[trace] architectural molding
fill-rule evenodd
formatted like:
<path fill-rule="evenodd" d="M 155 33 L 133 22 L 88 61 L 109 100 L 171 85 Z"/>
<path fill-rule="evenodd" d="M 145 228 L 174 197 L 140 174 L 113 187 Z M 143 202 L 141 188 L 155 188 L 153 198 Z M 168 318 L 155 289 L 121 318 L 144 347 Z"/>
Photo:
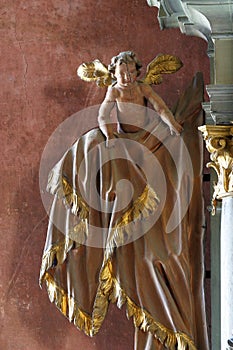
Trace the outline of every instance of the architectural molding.
<path fill-rule="evenodd" d="M 161 29 L 170 28 L 174 28 L 179 27 L 182 33 L 189 35 L 197 36 L 209 41 L 211 32 L 210 24 L 208 20 L 202 13 L 198 11 L 194 8 L 188 8 L 184 2 L 177 0 L 162 0 L 156 1 L 152 0 L 148 0 L 148 4 L 151 6 L 155 6 L 159 8 L 158 17 L 159 24 Z"/>
<path fill-rule="evenodd" d="M 162 29 L 169 28 L 179 27 L 182 33 L 189 35 L 199 36 L 208 41 L 216 37 L 232 37 L 232 24 L 233 0 L 224 0 L 222 1 L 214 0 L 147 0 L 149 6 L 153 6 L 158 7 L 159 11 L 158 16 L 158 20 Z"/>
<path fill-rule="evenodd" d="M 211 102 L 203 103 L 203 108 L 205 111 L 207 116 L 212 118 L 215 124 L 228 124 L 233 123 L 233 84 L 223 85 L 218 84 L 214 85 L 206 85 L 206 89 Z"/>

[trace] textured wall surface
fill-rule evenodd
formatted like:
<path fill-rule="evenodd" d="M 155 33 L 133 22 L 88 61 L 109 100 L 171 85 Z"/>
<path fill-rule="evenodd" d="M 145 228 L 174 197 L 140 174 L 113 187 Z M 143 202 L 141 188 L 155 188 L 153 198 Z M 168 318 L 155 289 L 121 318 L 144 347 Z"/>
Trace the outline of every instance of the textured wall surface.
<path fill-rule="evenodd" d="M 78 0 L 69 1 L 61 0 L 52 0 L 10 1 L 2 0 L 0 4 L 0 26 L 1 48 L 0 59 L 1 81 L 0 97 L 1 149 L 1 197 L 0 206 L 1 248 L 0 252 L 1 266 L 0 288 L 1 296 L 1 322 L 0 349 L 11 350 L 94 349 L 128 350 L 133 348 L 133 326 L 131 321 L 127 321 L 125 314 L 112 305 L 99 335 L 91 339 L 75 329 L 56 309 L 49 301 L 45 289 L 39 290 L 38 277 L 48 218 L 41 201 L 39 187 L 39 168 L 41 155 L 50 135 L 59 124 L 72 114 L 84 108 L 101 102 L 105 91 L 79 80 L 76 75 L 76 68 L 84 61 L 89 61 L 97 58 L 108 64 L 112 56 L 123 50 L 135 50 L 145 65 L 159 53 L 168 53 L 178 55 L 185 65 L 180 71 L 172 76 L 167 76 L 161 86 L 156 87 L 157 92 L 163 97 L 169 106 L 173 104 L 179 94 L 187 85 L 196 71 L 203 71 L 206 85 L 209 81 L 209 61 L 206 53 L 207 45 L 203 40 L 182 35 L 178 29 L 161 32 L 157 23 L 157 9 L 149 8 L 145 0 L 114 0 L 110 1 Z M 88 120 L 80 121 L 88 128 Z"/>

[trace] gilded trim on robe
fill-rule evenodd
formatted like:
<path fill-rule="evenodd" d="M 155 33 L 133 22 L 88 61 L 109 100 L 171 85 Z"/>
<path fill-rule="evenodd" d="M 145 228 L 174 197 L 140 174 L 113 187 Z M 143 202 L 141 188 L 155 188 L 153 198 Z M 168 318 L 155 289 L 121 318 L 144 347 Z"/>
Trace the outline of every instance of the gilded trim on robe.
<path fill-rule="evenodd" d="M 42 285 L 46 271 L 53 266 L 55 260 L 56 260 L 58 264 L 62 264 L 65 260 L 68 252 L 72 247 L 74 242 L 68 237 L 66 236 L 64 240 L 61 242 L 52 246 L 52 247 L 43 254 L 42 262 L 40 272 L 40 274 L 39 283 L 41 287 Z"/>
<path fill-rule="evenodd" d="M 64 200 L 64 203 L 66 207 L 68 206 L 71 210 L 71 212 L 75 215 L 79 215 L 80 219 L 85 219 L 88 217 L 89 209 L 88 205 L 85 202 L 73 187 L 66 179 L 63 175 L 59 173 L 54 171 L 50 171 L 49 178 L 47 187 L 47 191 L 52 194 L 57 194 L 59 198 Z"/>
<path fill-rule="evenodd" d="M 144 189 L 141 195 L 135 200 L 130 208 L 123 215 L 119 221 L 112 229 L 110 233 L 110 237 L 108 241 L 107 247 L 111 252 L 114 247 L 123 245 L 128 237 L 130 233 L 126 226 L 133 221 L 146 218 L 154 212 L 157 208 L 159 201 L 159 199 L 154 190 L 148 185 Z M 69 238 L 81 244 L 85 244 L 85 239 L 88 235 L 88 219 L 81 219 L 79 223 L 71 230 L 69 232 Z"/>
<path fill-rule="evenodd" d="M 69 296 L 63 289 L 58 286 L 51 275 L 46 271 L 44 278 L 46 285 L 49 298 L 51 302 L 54 302 L 57 307 L 62 313 L 62 314 L 68 318 L 70 322 L 73 322 L 76 327 L 81 330 L 87 335 L 91 336 L 92 321 L 90 316 L 86 313 L 80 310 L 77 303 L 74 298 Z"/>
<path fill-rule="evenodd" d="M 71 208 L 72 213 L 76 215 L 78 214 L 80 218 L 80 219 L 84 219 L 88 217 L 88 215 L 89 209 L 87 205 L 83 200 L 76 192 L 75 190 L 68 182 L 63 176 L 62 179 L 62 185 L 63 197 L 64 195 L 66 201 Z"/>
<path fill-rule="evenodd" d="M 65 316 L 80 330 L 84 331 L 85 334 L 89 336 L 93 336 L 97 334 L 105 318 L 108 308 L 109 302 L 116 303 L 119 309 L 126 303 L 127 316 L 128 318 L 132 317 L 136 327 L 145 332 L 151 332 L 167 349 L 188 350 L 197 350 L 192 340 L 185 334 L 181 332 L 175 332 L 168 329 L 158 322 L 153 319 L 149 312 L 135 304 L 126 294 L 115 277 L 112 276 L 112 266 L 111 261 L 109 258 L 104 265 L 100 274 L 100 281 L 93 310 L 92 317 L 79 308 L 78 303 L 74 298 L 68 295 L 63 289 L 58 286 L 51 275 L 47 271 L 44 277 L 50 301 L 55 303 L 55 304 L 62 313 Z"/>
<path fill-rule="evenodd" d="M 137 220 L 141 220 L 146 218 L 154 212 L 157 208 L 159 201 L 159 199 L 154 190 L 148 185 L 147 185 L 142 193 L 133 203 L 130 209 L 125 212 L 119 222 L 114 226 L 112 230 L 112 234 L 108 240 L 107 247 L 110 254 L 115 246 L 120 246 L 126 243 L 126 240 L 130 234 L 133 234 L 129 230 L 127 226 L 129 223 Z"/>
<path fill-rule="evenodd" d="M 129 210 L 125 212 L 121 219 L 115 226 L 112 230 L 113 234 L 109 241 L 107 248 L 108 254 L 110 254 L 115 246 L 119 246 L 124 244 L 124 233 L 128 234 L 126 227 L 128 223 L 138 219 L 143 219 L 149 216 L 157 207 L 159 200 L 156 194 L 152 188 L 147 185 L 144 190 L 142 194 L 134 202 L 132 206 Z M 88 223 L 87 219 L 81 219 L 79 224 L 75 225 L 73 229 L 70 229 L 68 235 L 65 235 L 65 239 L 61 242 L 52 246 L 49 250 L 45 251 L 43 255 L 40 273 L 40 286 L 43 281 L 43 277 L 45 272 L 53 265 L 55 258 L 59 264 L 63 263 L 66 258 L 66 255 L 73 245 L 74 241 L 80 244 L 84 244 L 88 233 Z M 67 196 L 71 193 L 71 186 L 64 180 Z M 84 206 L 84 212 L 86 209 Z"/>
<path fill-rule="evenodd" d="M 68 295 L 65 290 L 58 286 L 51 275 L 47 272 L 53 265 L 55 259 L 59 265 L 65 261 L 67 254 L 72 247 L 74 243 L 71 236 L 66 238 L 61 242 L 53 246 L 44 254 L 41 268 L 40 279 L 40 285 L 45 280 L 50 301 L 55 303 L 59 310 L 79 329 L 89 336 L 93 336 L 97 334 L 105 318 L 109 306 L 109 302 L 116 303 L 119 309 L 126 303 L 127 317 L 132 317 L 136 327 L 146 332 L 150 332 L 165 346 L 170 349 L 184 350 L 182 349 L 197 350 L 190 338 L 183 333 L 171 331 L 158 322 L 153 319 L 149 312 L 135 304 L 132 299 L 127 296 L 117 280 L 112 274 L 112 266 L 110 257 L 112 249 L 106 248 L 105 253 L 105 262 L 100 273 L 99 282 L 93 309 L 92 316 L 89 315 L 84 311 L 80 309 L 78 303 L 73 297 Z M 122 217 L 113 230 L 114 234 L 109 246 L 111 248 L 113 243 L 120 245 L 121 240 L 120 231 L 123 235 L 125 225 L 132 221 L 148 217 L 157 207 L 159 200 L 154 191 L 147 185 L 140 197 L 134 201 L 133 205 Z M 84 220 L 82 220 L 79 225 L 75 226 L 75 235 L 86 229 L 83 225 Z"/>

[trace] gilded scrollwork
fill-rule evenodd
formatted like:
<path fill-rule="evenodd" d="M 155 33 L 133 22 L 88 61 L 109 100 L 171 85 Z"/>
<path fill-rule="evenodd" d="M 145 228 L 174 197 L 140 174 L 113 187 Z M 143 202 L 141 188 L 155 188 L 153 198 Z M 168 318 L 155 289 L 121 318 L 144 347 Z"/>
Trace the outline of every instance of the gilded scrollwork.
<path fill-rule="evenodd" d="M 211 162 L 207 163 L 207 167 L 213 168 L 217 172 L 218 181 L 214 183 L 214 191 L 212 201 L 213 207 L 212 214 L 215 215 L 216 201 L 229 196 L 233 196 L 233 127 L 230 125 L 205 125 L 198 128 L 203 134 L 204 139 L 206 143 L 206 147 L 210 154 Z"/>

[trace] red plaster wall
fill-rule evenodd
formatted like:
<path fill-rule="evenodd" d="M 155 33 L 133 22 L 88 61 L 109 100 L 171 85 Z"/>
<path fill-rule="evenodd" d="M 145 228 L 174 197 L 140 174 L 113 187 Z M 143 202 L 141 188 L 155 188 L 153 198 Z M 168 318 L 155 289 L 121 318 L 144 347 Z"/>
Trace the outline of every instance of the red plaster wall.
<path fill-rule="evenodd" d="M 41 155 L 44 147 L 50 135 L 58 125 L 70 115 L 84 108 L 101 102 L 105 91 L 81 81 L 76 76 L 76 69 L 82 62 L 98 58 L 108 64 L 111 57 L 123 50 L 134 50 L 145 64 L 160 52 L 178 55 L 185 65 L 176 75 L 166 77 L 163 84 L 155 88 L 170 106 L 174 103 L 180 91 L 184 89 L 196 71 L 203 71 L 206 85 L 209 81 L 209 61 L 206 53 L 207 45 L 203 40 L 182 35 L 178 29 L 160 31 L 157 21 L 157 9 L 148 7 L 146 0 L 75 0 L 71 1 L 57 0 L 6 1 L 2 0 L 0 4 L 0 18 L 1 48 L 0 59 L 1 81 L 0 99 L 1 125 L 1 199 L 0 204 L 1 248 L 0 252 L 1 264 L 0 286 L 1 290 L 1 323 L 0 348 L 4 350 L 100 349 L 123 350 L 133 349 L 133 325 L 126 318 L 124 313 L 111 306 L 107 318 L 99 335 L 91 339 L 75 329 L 56 309 L 48 300 L 46 292 L 38 288 L 38 275 L 46 232 L 47 216 L 42 204 L 39 191 L 38 174 Z"/>

